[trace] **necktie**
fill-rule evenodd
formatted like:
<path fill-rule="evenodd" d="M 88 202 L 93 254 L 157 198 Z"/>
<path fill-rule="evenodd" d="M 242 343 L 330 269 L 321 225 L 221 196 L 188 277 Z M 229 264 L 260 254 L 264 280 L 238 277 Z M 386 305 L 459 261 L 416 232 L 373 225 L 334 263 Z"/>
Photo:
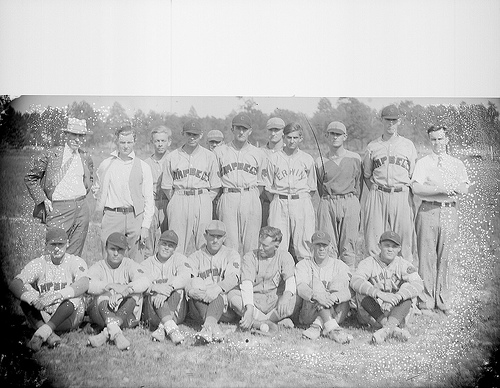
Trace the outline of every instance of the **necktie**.
<path fill-rule="evenodd" d="M 77 154 L 77 150 L 74 150 L 71 155 L 66 162 L 62 165 L 60 169 L 56 175 L 54 181 L 54 186 L 57 186 L 64 177 L 68 171 L 71 164 L 75 158 Z"/>
<path fill-rule="evenodd" d="M 440 155 L 438 155 L 438 161 L 437 165 L 438 167 L 442 167 L 443 163 L 443 157 Z"/>

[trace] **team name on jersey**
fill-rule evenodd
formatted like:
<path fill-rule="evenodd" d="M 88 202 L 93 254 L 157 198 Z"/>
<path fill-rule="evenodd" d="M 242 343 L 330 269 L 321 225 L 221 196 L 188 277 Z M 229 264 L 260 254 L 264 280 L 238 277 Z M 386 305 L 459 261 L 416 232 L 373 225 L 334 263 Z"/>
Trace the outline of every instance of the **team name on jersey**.
<path fill-rule="evenodd" d="M 61 282 L 57 283 L 51 282 L 47 282 L 49 283 L 40 284 L 39 287 L 41 293 L 47 292 L 51 290 L 52 286 L 53 288 L 53 290 L 56 291 L 60 290 L 66 287 L 67 283 L 68 282 Z"/>
<path fill-rule="evenodd" d="M 302 170 L 291 168 L 290 170 L 282 169 L 277 168 L 275 176 L 277 180 L 281 180 L 287 177 L 288 176 L 296 176 L 300 179 L 307 179 L 308 170 L 300 169 Z"/>
<path fill-rule="evenodd" d="M 384 277 L 384 273 L 382 271 L 381 273 L 373 275 L 370 279 L 370 283 L 374 285 L 381 284 L 379 283 L 384 283 L 384 280 L 388 279 L 392 280 L 391 281 L 392 290 L 385 290 L 388 291 L 395 291 L 399 290 L 399 289 L 403 283 L 403 280 L 399 278 L 398 277 L 395 273 L 390 274 L 386 274 L 386 277 Z"/>
<path fill-rule="evenodd" d="M 155 280 L 151 283 L 156 284 L 160 284 L 167 283 L 168 281 L 168 279 L 159 279 Z"/>
<path fill-rule="evenodd" d="M 375 170 L 385 164 L 388 159 L 390 165 L 391 164 L 398 165 L 404 168 L 408 171 L 410 171 L 410 163 L 408 159 L 406 158 L 397 157 L 392 155 L 388 157 L 386 156 L 376 159 L 374 159 L 373 164 Z"/>
<path fill-rule="evenodd" d="M 219 276 L 219 278 L 222 274 L 222 270 L 218 268 L 211 268 L 199 273 L 199 277 L 203 278 L 201 279 L 205 279 L 207 278 L 211 275 L 212 276 Z"/>
<path fill-rule="evenodd" d="M 189 169 L 180 170 L 178 169 L 173 171 L 172 175 L 174 180 L 180 180 L 188 176 L 189 175 L 194 176 L 206 182 L 210 181 L 209 180 L 209 173 L 204 171 L 199 170 L 195 168 L 187 168 Z"/>
<path fill-rule="evenodd" d="M 257 175 L 258 168 L 247 163 L 242 163 L 234 162 L 226 165 L 222 167 L 221 172 L 221 176 L 227 175 L 230 172 L 235 170 L 239 170 L 247 172 L 253 175 Z"/>

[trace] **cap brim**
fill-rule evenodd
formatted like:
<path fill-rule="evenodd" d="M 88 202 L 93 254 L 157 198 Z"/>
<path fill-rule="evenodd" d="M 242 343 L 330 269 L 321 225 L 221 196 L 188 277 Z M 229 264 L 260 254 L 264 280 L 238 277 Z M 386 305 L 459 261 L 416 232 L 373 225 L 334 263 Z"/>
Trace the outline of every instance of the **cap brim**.
<path fill-rule="evenodd" d="M 322 239 L 318 239 L 311 243 L 314 245 L 318 244 L 322 244 L 329 245 L 330 243 L 330 241 Z"/>
<path fill-rule="evenodd" d="M 61 238 L 53 238 L 55 239 L 51 239 L 46 242 L 49 243 L 55 243 L 53 242 L 61 243 L 65 243 L 69 240 Z"/>
<path fill-rule="evenodd" d="M 170 240 L 171 239 L 161 239 L 158 241 L 164 242 L 168 242 L 173 244 L 177 246 L 178 244 L 178 242 Z"/>
<path fill-rule="evenodd" d="M 338 129 L 331 129 L 327 131 L 330 133 L 343 134 L 344 134 L 347 132 L 342 131 L 344 130 Z"/>
<path fill-rule="evenodd" d="M 399 246 L 401 246 L 401 243 L 395 240 L 390 238 L 387 238 L 383 240 L 380 240 L 380 244 L 381 243 L 384 241 L 391 241 L 398 245 Z"/>
<path fill-rule="evenodd" d="M 216 229 L 212 229 L 210 230 L 206 230 L 206 232 L 214 235 L 222 236 L 226 235 L 226 232 L 222 230 Z"/>
<path fill-rule="evenodd" d="M 388 116 L 384 116 L 381 118 L 386 119 L 390 119 L 392 120 L 399 119 L 399 116 L 396 116 L 390 115 Z"/>

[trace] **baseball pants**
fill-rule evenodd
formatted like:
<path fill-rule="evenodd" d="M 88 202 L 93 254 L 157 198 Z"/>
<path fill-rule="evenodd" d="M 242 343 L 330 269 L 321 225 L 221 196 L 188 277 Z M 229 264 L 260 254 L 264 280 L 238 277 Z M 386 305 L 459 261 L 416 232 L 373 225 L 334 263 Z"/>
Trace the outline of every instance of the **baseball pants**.
<path fill-rule="evenodd" d="M 379 322 L 384 317 L 392 317 L 396 319 L 400 324 L 404 321 L 410 310 L 411 305 L 412 301 L 410 299 L 401 301 L 389 311 L 384 313 L 381 308 L 378 302 L 373 298 L 369 296 L 365 296 L 360 305 L 363 309 L 358 309 L 358 312 L 363 311 L 367 313 L 374 321 Z"/>
<path fill-rule="evenodd" d="M 155 200 L 154 213 L 152 223 L 149 229 L 149 234 L 148 239 L 146 243 L 144 257 L 146 258 L 152 256 L 157 252 L 158 246 L 159 238 L 162 232 L 168 229 L 168 226 L 166 214 L 166 208 L 169 201 L 163 200 Z"/>
<path fill-rule="evenodd" d="M 269 216 L 268 225 L 280 229 L 283 235 L 279 248 L 288 252 L 289 247 L 290 237 L 291 237 L 295 254 L 298 260 L 312 257 L 311 251 L 309 247 L 311 243 L 311 238 L 315 231 L 315 217 L 314 208 L 309 193 L 300 194 L 301 197 L 297 199 L 280 198 L 280 195 L 275 195 L 269 207 Z"/>
<path fill-rule="evenodd" d="M 183 290 L 175 290 L 160 308 L 154 308 L 152 301 L 152 296 L 148 294 L 144 294 L 143 307 L 141 321 L 147 325 L 151 331 L 156 330 L 164 317 L 170 315 L 175 323 L 179 324 L 183 322 L 186 316 L 187 310 L 187 302 Z"/>
<path fill-rule="evenodd" d="M 235 193 L 229 192 L 223 193 L 219 202 L 218 213 L 221 221 L 225 224 L 227 231 L 226 236 L 225 245 L 238 251 L 241 256 L 250 251 L 257 249 L 259 232 L 261 227 L 261 219 L 262 215 L 261 204 L 259 197 L 259 192 L 257 188 L 251 188 L 250 190 Z"/>
<path fill-rule="evenodd" d="M 185 195 L 175 192 L 167 206 L 167 216 L 169 228 L 175 231 L 178 236 L 178 241 L 177 251 L 182 253 L 187 256 L 201 248 L 205 241 L 203 236 L 205 231 L 204 229 L 212 219 L 212 201 L 210 195 L 206 192 L 194 195 Z"/>
<path fill-rule="evenodd" d="M 318 206 L 317 219 L 318 230 L 328 233 L 333 238 L 331 243 L 333 250 L 344 263 L 354 272 L 356 264 L 356 243 L 360 228 L 360 204 L 358 198 L 351 193 L 344 196 L 325 196 L 321 198 Z"/>
<path fill-rule="evenodd" d="M 303 300 L 301 309 L 299 315 L 299 323 L 303 325 L 311 325 L 319 315 L 319 313 L 315 303 L 309 301 Z M 341 324 L 346 318 L 350 309 L 349 302 L 343 302 L 333 306 L 329 309 L 332 318 L 336 320 L 338 324 Z"/>
<path fill-rule="evenodd" d="M 121 323 L 119 326 L 123 328 L 135 327 L 138 322 L 134 313 L 136 306 L 136 300 L 131 296 L 123 299 L 116 311 L 112 311 L 109 307 L 107 298 L 102 298 L 101 296 L 92 297 L 87 312 L 91 321 L 102 328 L 106 326 L 109 320 L 119 319 Z"/>
<path fill-rule="evenodd" d="M 448 263 L 450 251 L 454 245 L 458 232 L 458 215 L 455 207 L 441 207 L 437 205 L 422 202 L 417 213 L 416 224 L 418 256 L 419 256 L 419 272 L 424 284 L 424 291 L 419 297 L 418 307 L 421 309 L 432 309 L 437 308 L 441 310 L 448 310 L 450 294 L 448 283 Z"/>
<path fill-rule="evenodd" d="M 378 246 L 380 237 L 386 230 L 391 230 L 397 233 L 401 236 L 402 243 L 400 255 L 409 262 L 413 262 L 413 253 L 416 239 L 414 225 L 414 216 L 412 199 L 408 191 L 395 192 L 387 193 L 377 189 L 374 184 L 367 197 L 365 206 L 364 229 L 364 235 L 367 254 L 372 256 L 377 255 L 380 251 Z"/>
<path fill-rule="evenodd" d="M 118 232 L 123 234 L 126 236 L 129 249 L 127 256 L 140 264 L 144 259 L 144 251 L 143 247 L 139 246 L 140 233 L 143 219 L 143 213 L 135 216 L 134 212 L 124 213 L 105 209 L 101 225 L 101 237 L 103 258 L 106 258 L 105 246 L 107 238 L 111 233 Z"/>
<path fill-rule="evenodd" d="M 254 319 L 263 320 L 271 319 L 273 315 L 277 317 L 277 311 L 275 311 L 280 294 L 278 295 L 275 290 L 274 292 L 262 293 L 254 293 Z M 228 294 L 229 305 L 238 315 L 243 316 L 244 308 L 240 289 L 233 289 Z M 295 293 L 291 298 L 287 307 L 288 315 L 278 318 L 280 320 L 293 315 L 296 309 L 301 308 L 297 301 L 299 299 Z"/>
<path fill-rule="evenodd" d="M 44 319 L 40 311 L 34 307 L 23 301 L 21 302 L 20 306 L 30 326 L 35 329 L 38 329 L 42 324 L 51 322 L 53 331 L 66 332 L 78 328 L 83 319 L 84 315 L 81 310 L 76 308 L 71 301 L 67 300 L 60 304 L 52 316 L 48 319 Z"/>
<path fill-rule="evenodd" d="M 47 214 L 46 223 L 48 227 L 55 227 L 64 229 L 68 236 L 69 244 L 67 250 L 68 253 L 81 257 L 89 227 L 90 213 L 89 205 L 85 197 L 80 197 L 79 199 L 73 200 L 52 201 L 53 211 Z"/>
<path fill-rule="evenodd" d="M 268 224 L 270 202 L 264 190 L 263 190 L 260 196 L 262 211 L 261 227 L 267 226 Z"/>

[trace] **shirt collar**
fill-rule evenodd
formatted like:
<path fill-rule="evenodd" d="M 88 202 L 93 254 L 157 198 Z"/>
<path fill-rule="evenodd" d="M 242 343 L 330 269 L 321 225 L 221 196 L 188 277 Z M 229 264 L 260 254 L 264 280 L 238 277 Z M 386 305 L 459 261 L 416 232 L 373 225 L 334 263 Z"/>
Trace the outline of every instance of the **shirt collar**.
<path fill-rule="evenodd" d="M 117 158 L 120 156 L 118 156 L 118 152 L 117 150 L 113 150 L 115 151 L 111 152 L 111 155 Z M 129 156 L 132 160 L 135 159 L 136 155 L 135 157 L 135 151 L 132 151 L 129 155 Z"/>

